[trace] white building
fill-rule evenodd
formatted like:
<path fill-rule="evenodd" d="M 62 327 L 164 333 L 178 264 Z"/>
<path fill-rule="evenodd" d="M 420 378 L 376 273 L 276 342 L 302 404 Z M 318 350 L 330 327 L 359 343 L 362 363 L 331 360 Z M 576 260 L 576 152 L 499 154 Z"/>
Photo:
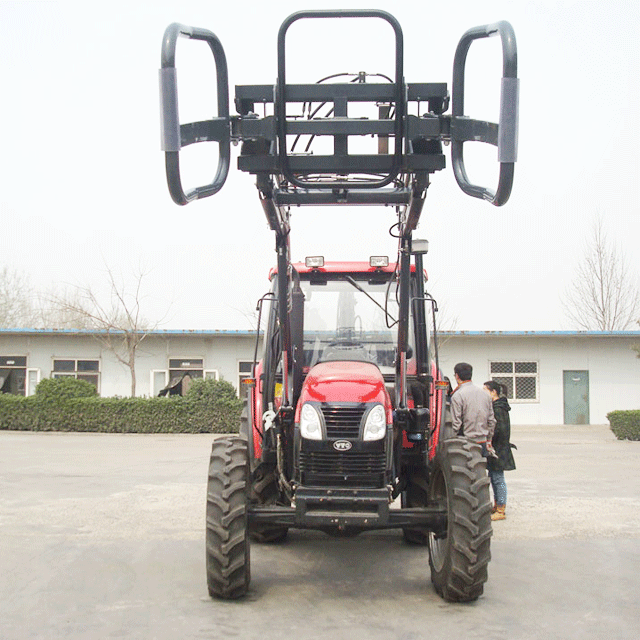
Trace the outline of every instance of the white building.
<path fill-rule="evenodd" d="M 606 414 L 613 410 L 640 409 L 640 360 L 631 346 L 640 344 L 640 332 L 560 332 L 455 332 L 447 334 L 442 341 L 440 365 L 445 374 L 451 375 L 456 362 L 464 361 L 474 366 L 474 381 L 479 384 L 492 378 L 508 385 L 510 391 L 511 421 L 515 424 L 607 424 Z"/>
<path fill-rule="evenodd" d="M 439 353 L 441 370 L 453 380 L 453 366 L 462 360 L 474 366 L 474 380 L 478 385 L 493 377 L 507 386 L 512 407 L 511 417 L 513 424 L 568 424 L 581 423 L 606 424 L 606 414 L 611 410 L 640 409 L 640 362 L 631 346 L 640 344 L 640 331 L 604 332 L 442 332 Z M 130 395 L 129 370 L 108 351 L 103 349 L 91 331 L 25 329 L 21 330 L 0 329 L 0 387 L 3 392 L 32 395 L 40 378 L 69 375 L 93 382 L 102 396 Z M 187 372 L 196 377 L 223 377 L 238 388 L 240 379 L 250 373 L 255 351 L 255 333 L 246 331 L 153 331 L 141 344 L 136 362 L 137 396 L 155 396 L 172 381 Z"/>

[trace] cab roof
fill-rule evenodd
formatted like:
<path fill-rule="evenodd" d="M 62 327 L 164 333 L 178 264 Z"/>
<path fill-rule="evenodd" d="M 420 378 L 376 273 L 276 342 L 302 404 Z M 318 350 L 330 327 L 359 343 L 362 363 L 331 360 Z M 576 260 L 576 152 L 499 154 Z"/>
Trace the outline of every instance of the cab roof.
<path fill-rule="evenodd" d="M 335 261 L 331 262 L 325 262 L 323 267 L 309 267 L 304 263 L 292 263 L 292 265 L 300 275 L 309 274 L 346 274 L 358 276 L 364 275 L 387 274 L 392 274 L 396 271 L 397 263 L 394 262 L 384 267 L 372 267 L 369 262 L 359 261 Z M 278 273 L 277 265 L 269 271 L 269 281 Z M 416 272 L 415 265 L 411 264 L 411 274 Z M 426 269 L 423 275 L 427 276 Z"/>
<path fill-rule="evenodd" d="M 323 267 L 308 267 L 304 262 L 298 263 L 292 263 L 292 265 L 300 275 L 313 273 L 320 274 L 348 274 L 352 275 L 384 273 L 391 274 L 395 272 L 396 268 L 396 263 L 391 263 L 385 267 L 372 267 L 369 262 L 359 261 L 342 262 L 337 261 L 333 262 L 325 262 Z M 269 274 L 270 281 L 277 273 L 277 267 L 273 267 Z M 412 265 L 412 273 L 416 268 Z"/>

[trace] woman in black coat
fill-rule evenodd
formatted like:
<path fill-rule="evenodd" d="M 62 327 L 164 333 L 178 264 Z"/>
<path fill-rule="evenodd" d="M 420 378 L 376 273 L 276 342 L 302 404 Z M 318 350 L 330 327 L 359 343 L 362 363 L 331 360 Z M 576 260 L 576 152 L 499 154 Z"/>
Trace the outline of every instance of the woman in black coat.
<path fill-rule="evenodd" d="M 516 468 L 512 450 L 515 446 L 510 444 L 510 420 L 509 415 L 510 407 L 507 399 L 503 394 L 503 386 L 492 380 L 484 383 L 484 389 L 490 394 L 493 401 L 493 407 L 496 424 L 492 442 L 497 458 L 487 458 L 487 467 L 494 495 L 495 504 L 491 520 L 502 520 L 506 518 L 507 487 L 504 476 L 504 471 L 512 470 Z"/>

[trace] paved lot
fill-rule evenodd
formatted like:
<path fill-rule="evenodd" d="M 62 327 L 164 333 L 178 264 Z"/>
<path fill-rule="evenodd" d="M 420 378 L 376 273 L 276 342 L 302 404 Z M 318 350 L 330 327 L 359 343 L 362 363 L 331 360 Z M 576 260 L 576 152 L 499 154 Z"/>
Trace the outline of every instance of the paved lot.
<path fill-rule="evenodd" d="M 337 539 L 313 532 L 292 532 L 286 545 L 252 547 L 252 587 L 249 597 L 238 603 L 213 602 L 207 597 L 203 566 L 205 481 L 211 436 L 150 436 L 0 432 L 0 636 L 3 640 L 116 638 L 141 639 L 343 639 L 418 640 L 424 638 L 521 638 L 632 639 L 640 634 L 640 443 L 617 442 L 607 427 L 514 427 L 518 470 L 506 474 L 510 494 L 507 521 L 495 523 L 489 581 L 482 599 L 470 605 L 450 605 L 440 600 L 431 587 L 426 550 L 405 545 L 399 532 L 372 533 L 349 539 Z"/>

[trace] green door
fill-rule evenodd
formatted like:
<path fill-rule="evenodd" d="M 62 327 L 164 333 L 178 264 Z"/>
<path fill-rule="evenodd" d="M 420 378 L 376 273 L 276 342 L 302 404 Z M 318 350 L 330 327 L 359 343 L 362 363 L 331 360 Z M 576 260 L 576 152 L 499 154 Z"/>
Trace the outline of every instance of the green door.
<path fill-rule="evenodd" d="M 563 371 L 563 377 L 564 399 L 564 424 L 590 424 L 589 409 L 589 375 L 588 371 Z"/>

